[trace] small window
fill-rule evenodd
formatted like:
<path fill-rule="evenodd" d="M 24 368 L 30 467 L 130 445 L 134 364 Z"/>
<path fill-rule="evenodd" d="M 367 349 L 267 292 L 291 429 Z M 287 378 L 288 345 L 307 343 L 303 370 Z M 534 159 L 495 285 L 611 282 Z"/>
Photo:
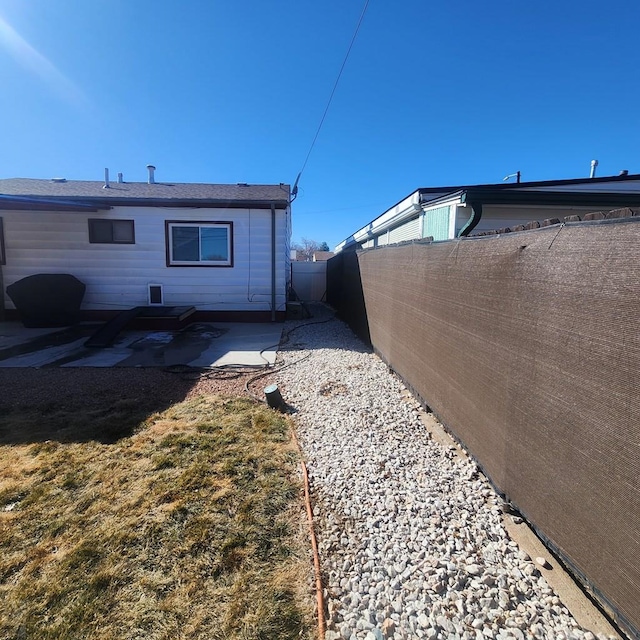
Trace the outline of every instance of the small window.
<path fill-rule="evenodd" d="M 3 220 L 4 219 L 0 218 L 0 265 L 6 264 L 5 251 L 4 237 L 3 224 Z"/>
<path fill-rule="evenodd" d="M 163 305 L 163 286 L 160 284 L 148 284 L 148 301 L 149 305 Z"/>
<path fill-rule="evenodd" d="M 233 261 L 232 250 L 232 223 L 228 222 L 223 223 L 175 222 L 166 221 L 166 228 L 168 265 L 173 266 L 232 266 Z"/>
<path fill-rule="evenodd" d="M 135 244 L 134 229 L 134 220 L 117 220 L 95 219 L 88 219 L 89 229 L 89 243 L 120 244 Z"/>

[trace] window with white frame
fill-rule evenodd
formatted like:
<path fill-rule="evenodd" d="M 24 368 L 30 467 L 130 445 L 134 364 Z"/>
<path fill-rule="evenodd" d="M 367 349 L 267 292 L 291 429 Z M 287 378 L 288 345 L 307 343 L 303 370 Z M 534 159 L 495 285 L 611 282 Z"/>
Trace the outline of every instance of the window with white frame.
<path fill-rule="evenodd" d="M 221 266 L 226 267 L 233 266 L 233 251 L 232 222 L 196 222 L 166 221 L 167 266 Z"/>

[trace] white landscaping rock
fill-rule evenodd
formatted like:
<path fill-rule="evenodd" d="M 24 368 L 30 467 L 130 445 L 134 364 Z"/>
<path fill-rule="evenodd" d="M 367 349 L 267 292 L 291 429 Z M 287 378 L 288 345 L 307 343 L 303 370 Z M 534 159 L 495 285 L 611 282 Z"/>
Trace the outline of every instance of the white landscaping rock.
<path fill-rule="evenodd" d="M 280 352 L 285 364 L 298 363 L 279 372 L 277 381 L 287 403 L 296 409 L 295 423 L 309 472 L 321 563 L 327 582 L 328 598 L 342 638 L 362 640 L 366 638 L 471 638 L 524 637 L 588 639 L 594 637 L 580 628 L 549 587 L 530 558 L 511 541 L 501 522 L 502 502 L 473 462 L 456 457 L 451 448 L 435 443 L 420 420 L 416 401 L 403 395 L 404 386 L 378 357 L 365 347 L 342 322 L 335 320 L 296 329 Z M 313 322 L 328 316 L 328 311 L 321 309 Z M 287 331 L 302 323 L 285 323 Z"/>

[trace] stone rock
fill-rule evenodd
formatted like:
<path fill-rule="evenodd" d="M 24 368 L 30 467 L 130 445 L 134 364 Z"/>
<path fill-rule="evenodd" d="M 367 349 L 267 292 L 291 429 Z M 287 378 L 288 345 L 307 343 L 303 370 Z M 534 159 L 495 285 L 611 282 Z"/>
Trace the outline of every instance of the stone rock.
<path fill-rule="evenodd" d="M 444 630 L 450 633 L 455 633 L 455 628 L 452 622 L 447 618 L 443 616 L 438 616 L 436 620 L 437 624 Z"/>
<path fill-rule="evenodd" d="M 417 617 L 417 621 L 421 628 L 425 629 L 430 626 L 430 624 L 428 616 L 423 613 L 422 613 Z"/>
<path fill-rule="evenodd" d="M 295 420 L 298 437 L 307 463 L 318 521 L 320 553 L 327 580 L 327 602 L 332 602 L 328 640 L 339 630 L 341 640 L 408 640 L 413 638 L 480 640 L 502 637 L 520 638 L 517 628 L 529 639 L 597 640 L 586 636 L 538 572 L 540 565 L 520 550 L 504 529 L 501 502 L 474 464 L 430 438 L 417 413 L 415 400 L 403 398 L 401 383 L 376 354 L 367 351 L 344 324 L 334 319 L 307 327 L 290 320 L 285 330 L 296 327 L 295 344 L 302 348 L 281 350 L 282 363 L 297 365 L 276 371 L 277 383 L 287 387 L 287 401 L 297 409 Z M 323 396 L 317 390 L 327 384 L 344 387 L 348 392 Z M 330 319 L 328 310 L 319 307 L 320 318 Z"/>
<path fill-rule="evenodd" d="M 381 626 L 381 630 L 383 638 L 392 638 L 394 634 L 396 627 L 396 623 L 390 618 L 386 618 L 383 622 Z"/>

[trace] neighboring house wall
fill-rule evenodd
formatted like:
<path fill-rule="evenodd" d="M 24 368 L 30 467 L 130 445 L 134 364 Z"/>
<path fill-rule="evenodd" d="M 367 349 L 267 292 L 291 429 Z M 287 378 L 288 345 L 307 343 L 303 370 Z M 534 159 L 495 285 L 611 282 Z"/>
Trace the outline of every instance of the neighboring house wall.
<path fill-rule="evenodd" d="M 338 244 L 335 251 L 370 248 L 430 237 L 437 241 L 455 238 L 472 218 L 472 204 L 477 212 L 473 218 L 474 224 L 480 209 L 477 205 L 482 204 L 482 215 L 476 228 L 468 228 L 468 232 L 479 232 L 515 226 L 557 217 L 561 219 L 567 216 L 640 205 L 640 175 L 622 175 L 603 178 L 589 178 L 509 184 L 458 186 L 418 189 Z"/>
<path fill-rule="evenodd" d="M 415 219 L 407 222 L 389 231 L 388 238 L 388 243 L 391 244 L 420 237 L 420 218 Z"/>
<path fill-rule="evenodd" d="M 424 209 L 421 213 L 416 213 L 414 217 L 392 228 L 385 230 L 363 242 L 361 246 L 364 249 L 428 237 L 432 237 L 435 240 L 444 240 L 452 238 L 455 230 L 455 203 L 451 205 L 447 204 Z"/>
<path fill-rule="evenodd" d="M 456 237 L 472 215 L 471 206 L 466 206 L 456 200 L 448 204 L 425 208 L 423 212 L 412 219 L 402 223 L 397 227 L 385 230 L 361 243 L 363 249 L 394 244 L 405 241 L 431 237 L 436 241 L 452 239 Z M 587 213 L 599 210 L 602 207 L 538 206 L 500 205 L 484 205 L 481 219 L 473 233 L 525 224 L 531 221 L 558 218 L 562 221 L 565 216 L 576 214 L 581 216 Z"/>
<path fill-rule="evenodd" d="M 483 205 L 483 212 L 479 224 L 473 229 L 474 233 L 525 224 L 531 221 L 541 221 L 552 218 L 558 218 L 561 222 L 564 217 L 576 214 L 582 217 L 586 213 L 602 210 L 602 207 L 536 206 L 504 205 Z M 458 205 L 456 213 L 455 226 L 455 234 L 450 237 L 455 237 L 471 217 L 471 207 Z"/>
<path fill-rule="evenodd" d="M 424 209 L 422 213 L 394 228 L 385 230 L 363 242 L 361 248 L 369 249 L 405 241 L 431 237 L 435 240 L 453 240 L 467 223 L 472 214 L 471 207 L 462 204 L 457 200 L 447 204 Z M 472 232 L 486 231 L 523 224 L 535 220 L 540 221 L 550 218 L 558 218 L 562 221 L 565 216 L 576 215 L 582 216 L 593 211 L 598 211 L 603 207 L 576 207 L 499 205 L 484 205 L 482 209 L 482 219 Z"/>
<path fill-rule="evenodd" d="M 4 287 L 29 275 L 40 273 L 71 273 L 87 285 L 83 310 L 120 310 L 148 303 L 148 284 L 162 284 L 165 305 L 192 305 L 203 311 L 271 311 L 271 211 L 267 209 L 179 208 L 162 208 L 118 206 L 99 213 L 2 211 L 7 265 L 3 266 Z M 167 266 L 165 223 L 169 221 L 230 222 L 233 230 L 233 266 Z M 276 209 L 276 311 L 285 311 L 289 272 L 290 212 Z M 135 244 L 93 244 L 89 243 L 88 222 L 89 218 L 135 220 Z M 6 308 L 13 308 L 12 302 L 5 297 Z"/>

